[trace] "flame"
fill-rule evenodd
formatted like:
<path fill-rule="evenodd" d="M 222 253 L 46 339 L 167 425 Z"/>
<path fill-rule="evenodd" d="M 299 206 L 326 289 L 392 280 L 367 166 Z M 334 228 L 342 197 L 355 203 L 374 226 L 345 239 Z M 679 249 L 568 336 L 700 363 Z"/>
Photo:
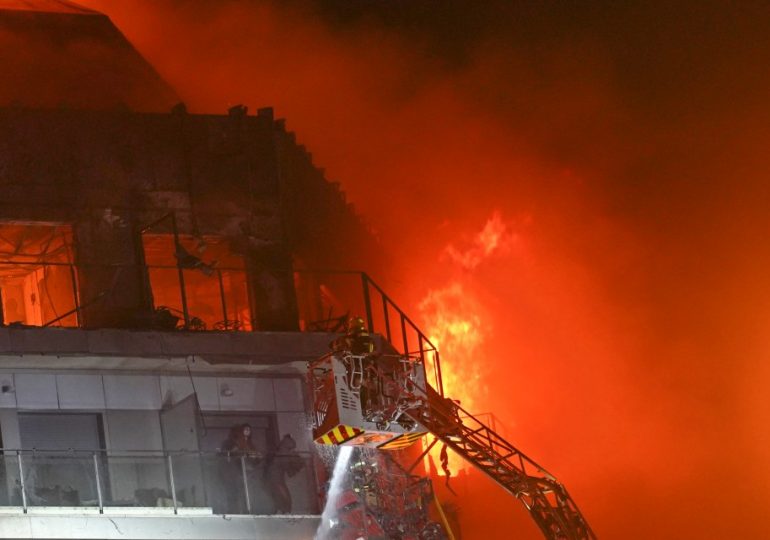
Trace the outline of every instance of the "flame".
<path fill-rule="evenodd" d="M 482 362 L 468 360 L 477 358 L 479 349 L 483 343 L 488 329 L 484 324 L 480 305 L 464 284 L 455 280 L 444 288 L 429 291 L 418 307 L 423 320 L 427 321 L 427 332 L 430 340 L 448 361 L 442 363 L 442 376 L 445 393 L 455 399 L 460 400 L 464 408 L 473 409 L 476 405 L 475 397 L 480 390 L 481 372 Z"/>
<path fill-rule="evenodd" d="M 496 253 L 506 252 L 516 238 L 504 222 L 499 212 L 495 211 L 487 221 L 482 230 L 473 237 L 469 247 L 464 250 L 459 249 L 454 244 L 450 244 L 443 250 L 443 256 L 466 270 L 474 270 L 484 261 Z"/>
<path fill-rule="evenodd" d="M 482 303 L 474 292 L 474 274 L 490 257 L 505 254 L 517 239 L 499 212 L 494 211 L 481 230 L 468 240 L 464 240 L 465 248 L 460 248 L 454 243 L 447 244 L 439 256 L 440 260 L 449 260 L 464 271 L 460 276 L 452 278 L 445 286 L 430 290 L 418 305 L 418 310 L 430 340 L 440 350 L 443 385 L 446 396 L 459 402 L 464 409 L 475 414 L 487 406 L 482 397 L 488 394 L 485 382 L 488 378 L 487 369 L 490 363 L 483 360 L 483 344 L 493 331 L 492 321 Z M 457 456 L 450 454 L 450 470 L 455 471 L 466 467 L 467 463 Z M 434 462 L 438 462 L 440 448 L 435 448 L 430 452 Z"/>

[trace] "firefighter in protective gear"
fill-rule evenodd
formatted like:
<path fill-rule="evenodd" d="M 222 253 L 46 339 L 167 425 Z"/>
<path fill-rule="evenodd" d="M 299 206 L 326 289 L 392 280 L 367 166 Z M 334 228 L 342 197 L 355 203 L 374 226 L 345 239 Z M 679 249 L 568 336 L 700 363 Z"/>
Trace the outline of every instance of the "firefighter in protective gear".
<path fill-rule="evenodd" d="M 353 355 L 367 355 L 374 352 L 374 341 L 367 329 L 363 319 L 360 317 L 352 317 L 348 322 L 346 334 L 336 339 L 332 342 L 331 347 L 334 352 L 347 352 Z"/>

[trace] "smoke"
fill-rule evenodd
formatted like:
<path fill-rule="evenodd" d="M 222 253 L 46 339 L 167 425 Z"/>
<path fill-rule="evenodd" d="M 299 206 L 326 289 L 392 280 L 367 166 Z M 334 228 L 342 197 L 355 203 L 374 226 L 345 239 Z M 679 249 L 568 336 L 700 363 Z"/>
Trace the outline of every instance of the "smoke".
<path fill-rule="evenodd" d="M 196 112 L 223 112 L 230 105 L 274 106 L 333 179 L 341 181 L 350 198 L 377 228 L 396 259 L 401 280 L 391 279 L 391 293 L 409 312 L 423 312 L 425 325 L 441 315 L 438 299 L 449 302 L 454 315 L 476 315 L 458 333 L 476 328 L 481 340 L 472 356 L 444 355 L 447 368 L 480 384 L 473 406 L 502 416 L 512 441 L 557 475 L 567 486 L 601 538 L 730 538 L 770 536 L 760 512 L 768 505 L 767 396 L 765 318 L 770 302 L 768 219 L 768 63 L 767 8 L 756 4 L 727 10 L 715 3 L 563 5 L 490 2 L 486 9 L 462 3 L 346 3 L 157 1 L 114 2 L 89 0 L 82 3 L 106 11 Z M 491 484 L 459 505 L 482 514 L 508 497 Z M 504 224 L 515 215 L 507 248 L 487 250 L 496 227 L 479 236 L 495 210 Z M 509 522 L 502 520 L 462 532 L 469 538 L 510 538 Z"/>
<path fill-rule="evenodd" d="M 3 68 L 3 82 L 0 86 L 0 103 L 4 106 L 20 104 L 27 106 L 52 108 L 67 107 L 98 109 L 111 109 L 129 107 L 144 110 L 166 110 L 179 100 L 173 92 L 109 22 L 105 17 L 94 14 L 49 13 L 44 10 L 33 12 L 0 6 L 0 64 Z"/>

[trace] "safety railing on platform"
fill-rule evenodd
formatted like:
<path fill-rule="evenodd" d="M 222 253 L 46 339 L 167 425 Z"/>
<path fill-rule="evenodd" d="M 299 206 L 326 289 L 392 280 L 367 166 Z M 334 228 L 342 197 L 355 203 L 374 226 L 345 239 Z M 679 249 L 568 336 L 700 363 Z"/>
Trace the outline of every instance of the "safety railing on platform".
<path fill-rule="evenodd" d="M 274 514 L 313 515 L 318 513 L 317 491 L 313 473 L 312 459 L 309 453 L 276 454 L 267 456 L 231 455 L 220 452 L 170 452 L 140 451 L 124 452 L 61 450 L 5 450 L 0 454 L 0 506 L 18 507 L 23 514 L 36 507 L 95 507 L 101 512 L 110 507 L 166 508 L 177 514 L 180 508 L 203 508 L 215 514 L 269 515 Z"/>
<path fill-rule="evenodd" d="M 426 381 L 443 396 L 443 385 L 440 363 L 439 351 L 429 338 L 395 301 L 365 272 L 314 271 L 299 271 L 294 275 L 302 330 L 344 333 L 348 318 L 357 316 L 364 319 L 369 332 L 382 335 L 398 354 L 419 359 L 426 368 Z"/>
<path fill-rule="evenodd" d="M 398 352 L 407 356 L 418 356 L 426 369 L 426 381 L 438 391 L 443 397 L 443 384 L 438 349 L 405 312 L 365 273 L 361 273 L 366 319 L 369 328 L 374 332 L 382 334 L 387 340 Z"/>

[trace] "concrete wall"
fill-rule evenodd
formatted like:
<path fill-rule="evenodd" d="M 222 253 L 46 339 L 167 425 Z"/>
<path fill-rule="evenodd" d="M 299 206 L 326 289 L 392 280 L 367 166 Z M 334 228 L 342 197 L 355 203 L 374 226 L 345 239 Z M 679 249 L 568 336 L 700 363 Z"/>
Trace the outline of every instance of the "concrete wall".
<path fill-rule="evenodd" d="M 135 331 L 111 329 L 87 330 L 63 328 L 26 328 L 0 327 L 0 365 L 24 365 L 32 367 L 36 360 L 60 358 L 64 356 L 81 360 L 86 358 L 95 359 L 94 364 L 115 365 L 115 360 L 125 359 L 124 363 L 130 367 L 134 359 L 157 359 L 180 358 L 192 361 L 202 360 L 210 364 L 241 364 L 275 366 L 297 361 L 314 360 L 329 352 L 329 344 L 337 335 L 326 333 L 267 332 L 173 332 Z M 75 367 L 79 363 L 68 359 L 57 362 L 65 367 Z M 57 365 L 52 359 L 48 365 Z M 3 383 L 0 373 L 0 391 Z M 3 398 L 0 394 L 0 407 Z"/>
<path fill-rule="evenodd" d="M 301 379 L 290 379 L 231 375 L 224 376 L 143 374 L 18 372 L 1 370 L 0 380 L 7 382 L 8 391 L 0 394 L 0 408 L 34 411 L 68 410 L 91 411 L 113 410 L 130 411 L 157 411 L 164 407 L 174 405 L 195 391 L 202 411 L 227 411 L 279 412 L 279 425 L 282 417 L 288 419 L 282 424 L 289 426 L 297 415 L 304 415 Z"/>
<path fill-rule="evenodd" d="M 157 509 L 157 516 L 130 516 L 106 509 L 104 516 L 97 513 L 77 515 L 51 515 L 50 510 L 41 509 L 24 515 L 9 515 L 0 517 L 0 538 L 33 539 L 73 538 L 99 540 L 116 539 L 153 540 L 171 539 L 204 540 L 226 539 L 231 540 L 261 540 L 266 539 L 305 540 L 313 537 L 320 523 L 320 516 L 228 516 L 224 520 L 222 516 L 170 515 L 170 509 Z M 149 509 L 141 509 L 145 514 Z"/>

